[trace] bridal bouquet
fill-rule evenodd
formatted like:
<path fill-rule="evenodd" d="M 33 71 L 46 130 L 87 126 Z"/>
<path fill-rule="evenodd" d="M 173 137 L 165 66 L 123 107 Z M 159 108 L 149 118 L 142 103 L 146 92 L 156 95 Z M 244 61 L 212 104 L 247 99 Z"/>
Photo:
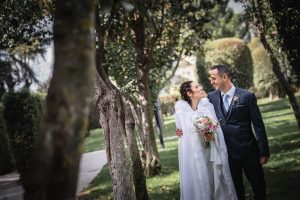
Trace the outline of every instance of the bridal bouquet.
<path fill-rule="evenodd" d="M 194 121 L 194 124 L 197 130 L 197 134 L 201 135 L 205 142 L 205 148 L 209 148 L 210 146 L 210 141 L 208 141 L 204 135 L 205 134 L 212 135 L 215 133 L 217 133 L 217 130 L 219 126 L 219 123 L 214 120 L 208 116 L 199 117 L 197 116 Z"/>

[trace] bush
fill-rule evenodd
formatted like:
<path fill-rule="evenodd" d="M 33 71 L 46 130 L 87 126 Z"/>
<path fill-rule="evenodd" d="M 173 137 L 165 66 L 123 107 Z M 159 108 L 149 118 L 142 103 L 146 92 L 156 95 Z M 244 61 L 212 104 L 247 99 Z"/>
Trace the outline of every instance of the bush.
<path fill-rule="evenodd" d="M 36 135 L 39 128 L 40 122 L 42 115 L 42 97 L 37 95 L 33 95 L 27 90 L 22 90 L 21 92 L 13 93 L 9 93 L 5 95 L 4 100 L 4 118 L 5 118 L 8 135 L 12 149 L 17 171 L 20 173 L 21 181 L 26 177 L 30 164 L 32 163 L 33 155 L 36 145 Z"/>
<path fill-rule="evenodd" d="M 0 175 L 2 175 L 10 172 L 14 169 L 12 153 L 9 144 L 7 133 L 3 116 L 3 106 L 0 102 L 0 156 Z"/>
<path fill-rule="evenodd" d="M 249 49 L 243 40 L 236 38 L 224 38 L 215 40 L 206 44 L 204 48 L 205 62 L 205 67 L 207 71 L 213 64 L 217 64 L 221 63 L 226 64 L 230 67 L 232 74 L 232 79 L 233 83 L 240 87 L 248 89 L 253 85 L 253 72 L 252 59 L 251 54 Z"/>
<path fill-rule="evenodd" d="M 161 103 L 160 108 L 163 115 L 166 116 L 173 115 L 175 111 L 174 109 L 175 103 L 174 104 L 175 100 L 174 102 Z"/>
<path fill-rule="evenodd" d="M 253 76 L 253 80 L 256 93 L 257 97 L 265 97 L 269 95 L 274 97 L 275 96 L 284 97 L 286 93 L 282 94 L 283 91 L 278 80 L 272 70 L 272 64 L 270 59 L 267 53 L 262 44 L 259 40 L 258 38 L 253 38 L 249 44 L 249 47 L 251 51 L 253 62 Z"/>

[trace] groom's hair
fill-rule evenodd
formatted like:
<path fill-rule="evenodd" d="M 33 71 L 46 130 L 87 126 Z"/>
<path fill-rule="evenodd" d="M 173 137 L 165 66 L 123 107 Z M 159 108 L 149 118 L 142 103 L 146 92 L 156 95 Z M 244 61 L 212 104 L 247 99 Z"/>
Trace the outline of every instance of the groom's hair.
<path fill-rule="evenodd" d="M 212 65 L 210 69 L 211 70 L 217 69 L 218 70 L 218 74 L 221 75 L 222 75 L 226 74 L 229 78 L 231 77 L 231 73 L 229 67 L 227 65 L 223 64 L 215 64 L 217 65 Z"/>

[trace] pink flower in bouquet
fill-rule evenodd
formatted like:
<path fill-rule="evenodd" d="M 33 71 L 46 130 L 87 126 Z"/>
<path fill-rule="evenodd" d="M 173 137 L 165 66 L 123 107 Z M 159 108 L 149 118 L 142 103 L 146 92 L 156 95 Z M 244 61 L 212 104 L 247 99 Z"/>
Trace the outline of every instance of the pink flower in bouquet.
<path fill-rule="evenodd" d="M 206 148 L 210 147 L 210 142 L 206 140 L 205 134 L 209 134 L 213 135 L 213 134 L 217 133 L 217 130 L 219 126 L 219 123 L 214 120 L 208 116 L 204 116 L 202 117 L 196 117 L 194 124 L 197 130 L 197 133 L 202 136 L 202 137 L 205 142 L 205 148 Z"/>

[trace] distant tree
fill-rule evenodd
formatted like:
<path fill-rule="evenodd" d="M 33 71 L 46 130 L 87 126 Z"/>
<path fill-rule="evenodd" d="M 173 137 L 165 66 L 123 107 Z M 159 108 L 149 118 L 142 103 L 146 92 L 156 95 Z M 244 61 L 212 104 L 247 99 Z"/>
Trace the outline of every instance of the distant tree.
<path fill-rule="evenodd" d="M 46 46 L 48 45 L 52 37 L 51 25 L 52 21 L 51 13 L 53 8 L 53 2 L 44 0 L 38 1 L 9 1 L 1 0 L 0 9 L 0 18 L 1 22 L 0 31 L 0 83 L 0 96 L 8 90 L 12 91 L 15 85 L 23 84 L 28 87 L 33 82 L 38 82 L 29 64 L 28 60 L 33 59 L 39 54 L 44 54 Z"/>
<path fill-rule="evenodd" d="M 233 37 L 243 39 L 249 35 L 249 27 L 248 22 L 247 22 L 243 19 L 244 15 L 241 13 L 234 13 L 233 9 L 227 6 L 229 1 L 219 1 L 221 2 L 216 2 L 211 10 L 208 10 L 208 14 L 207 14 L 210 20 L 205 25 L 211 35 L 212 39 L 217 39 L 227 37 Z"/>

